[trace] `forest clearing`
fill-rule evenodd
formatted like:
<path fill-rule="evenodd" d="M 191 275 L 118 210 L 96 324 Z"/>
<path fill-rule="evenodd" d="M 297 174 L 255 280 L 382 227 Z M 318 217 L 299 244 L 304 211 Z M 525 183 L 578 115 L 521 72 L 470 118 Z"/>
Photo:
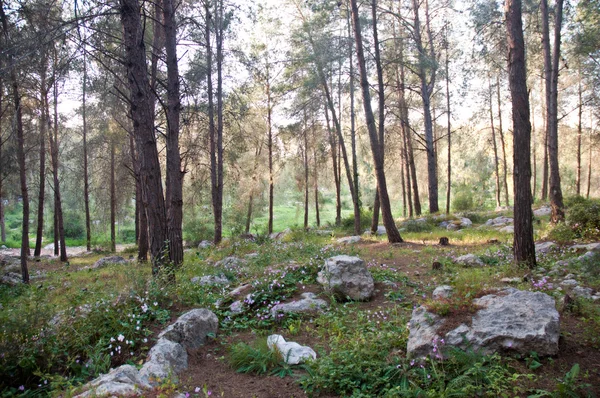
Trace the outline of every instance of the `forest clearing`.
<path fill-rule="evenodd" d="M 150 0 L 1 0 L 0 32 L 0 397 L 93 397 L 98 396 L 191 397 L 593 397 L 600 391 L 600 174 L 594 165 L 600 141 L 600 2 L 596 0 L 471 0 L 463 2 L 448 0 Z"/>

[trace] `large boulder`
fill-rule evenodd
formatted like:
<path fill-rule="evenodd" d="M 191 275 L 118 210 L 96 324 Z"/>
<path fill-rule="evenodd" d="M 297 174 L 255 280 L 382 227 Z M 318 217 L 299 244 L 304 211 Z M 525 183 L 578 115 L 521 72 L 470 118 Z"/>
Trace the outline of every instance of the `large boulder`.
<path fill-rule="evenodd" d="M 303 346 L 295 342 L 288 342 L 280 335 L 275 334 L 269 336 L 267 339 L 267 344 L 270 350 L 277 349 L 282 356 L 283 360 L 289 365 L 295 365 L 304 362 L 309 359 L 312 360 L 316 359 L 316 352 L 311 348 L 307 346 Z"/>
<path fill-rule="evenodd" d="M 110 264 L 118 264 L 125 263 L 128 261 L 123 258 L 124 257 L 118 256 L 108 256 L 110 257 L 105 257 L 100 259 L 94 263 L 91 267 L 85 267 L 83 268 L 87 268 L 96 269 L 101 268 Z"/>
<path fill-rule="evenodd" d="M 159 384 L 161 380 L 171 377 L 175 377 L 179 373 L 188 368 L 188 357 L 187 352 L 182 345 L 163 337 L 159 339 L 157 343 L 149 350 L 147 362 L 142 367 L 139 372 L 140 379 L 143 385 L 148 386 L 155 386 Z"/>
<path fill-rule="evenodd" d="M 318 299 L 314 293 L 306 292 L 301 295 L 303 298 L 300 300 L 294 301 L 287 303 L 283 303 L 277 304 L 271 308 L 271 313 L 274 317 L 279 313 L 308 313 L 317 311 L 328 307 L 326 300 Z"/>
<path fill-rule="evenodd" d="M 537 254 L 544 253 L 548 253 L 553 250 L 557 247 L 557 244 L 553 242 L 547 241 L 549 242 L 543 242 L 535 243 L 535 251 Z"/>
<path fill-rule="evenodd" d="M 551 214 L 552 212 L 552 210 L 550 206 L 543 206 L 533 211 L 534 216 L 538 217 L 547 216 Z"/>
<path fill-rule="evenodd" d="M 464 228 L 471 227 L 473 223 L 472 222 L 469 218 L 463 217 L 461 217 L 460 220 L 460 227 Z"/>
<path fill-rule="evenodd" d="M 365 263 L 361 258 L 344 255 L 339 255 L 326 260 L 322 269 L 318 274 L 317 281 L 328 291 L 333 293 L 341 298 L 347 298 L 360 301 L 367 300 L 372 296 L 374 289 L 374 280 Z"/>
<path fill-rule="evenodd" d="M 336 242 L 340 244 L 351 244 L 358 243 L 361 239 L 361 237 L 359 236 L 350 236 L 346 237 L 338 238 Z"/>
<path fill-rule="evenodd" d="M 173 342 L 179 343 L 186 349 L 195 349 L 206 343 L 207 337 L 216 335 L 218 328 L 218 319 L 214 313 L 207 309 L 194 309 L 181 316 L 172 324 L 159 334 L 159 338 L 165 338 Z"/>
<path fill-rule="evenodd" d="M 559 327 L 559 314 L 551 297 L 540 292 L 521 291 L 510 287 L 496 294 L 487 295 L 473 301 L 480 308 L 472 317 L 471 325 L 463 324 L 440 336 L 438 332 L 448 320 L 435 314 L 429 312 L 422 306 L 415 309 L 409 324 L 408 354 L 414 357 L 420 357 L 430 355 L 439 355 L 440 343 L 443 338 L 443 345 L 464 349 L 468 348 L 488 354 L 495 352 L 511 351 L 524 354 L 534 351 L 541 355 L 556 355 L 558 351 Z"/>

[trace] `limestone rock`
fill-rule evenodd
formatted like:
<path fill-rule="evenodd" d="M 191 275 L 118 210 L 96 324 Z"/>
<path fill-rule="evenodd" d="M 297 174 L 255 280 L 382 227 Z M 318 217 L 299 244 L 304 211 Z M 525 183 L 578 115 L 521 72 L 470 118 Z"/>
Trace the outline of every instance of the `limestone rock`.
<path fill-rule="evenodd" d="M 460 220 L 460 225 L 462 228 L 466 228 L 472 226 L 473 223 L 472 222 L 469 218 L 463 217 L 461 217 Z"/>
<path fill-rule="evenodd" d="M 186 351 L 181 344 L 174 342 L 164 337 L 159 339 L 157 343 L 151 348 L 148 354 L 148 359 L 139 372 L 141 382 L 145 385 L 155 386 L 163 379 L 173 376 L 186 369 L 188 365 L 188 356 Z"/>
<path fill-rule="evenodd" d="M 538 217 L 547 216 L 551 214 L 552 210 L 550 206 L 544 206 L 540 208 L 533 211 L 534 216 Z"/>
<path fill-rule="evenodd" d="M 551 251 L 557 247 L 556 243 L 552 242 L 541 242 L 535 244 L 535 252 L 539 254 L 540 253 L 547 253 Z"/>
<path fill-rule="evenodd" d="M 316 359 L 316 352 L 311 348 L 307 346 L 303 346 L 295 342 L 288 342 L 280 335 L 275 334 L 269 336 L 267 339 L 267 345 L 272 350 L 277 349 L 281 354 L 285 362 L 289 365 L 295 365 L 304 362 L 308 359 Z"/>
<path fill-rule="evenodd" d="M 359 258 L 345 255 L 339 255 L 326 260 L 322 270 L 318 273 L 317 281 L 328 291 L 330 291 L 342 298 L 348 297 L 353 300 L 367 300 L 372 296 L 374 289 L 374 281 L 372 276 L 366 267 L 365 262 Z"/>
<path fill-rule="evenodd" d="M 207 309 L 194 309 L 182 315 L 172 324 L 159 334 L 158 338 L 165 338 L 169 340 L 180 344 L 186 349 L 195 349 L 204 344 L 210 335 L 216 335 L 218 328 L 218 318 L 214 313 Z"/>
<path fill-rule="evenodd" d="M 567 286 L 565 287 L 573 286 L 571 287 L 577 286 L 579 285 L 579 281 L 578 283 L 575 279 L 564 279 L 560 284 L 562 286 Z"/>
<path fill-rule="evenodd" d="M 469 267 L 480 266 L 486 266 L 480 258 L 473 254 L 467 254 L 456 258 L 454 262 L 461 265 Z"/>
<path fill-rule="evenodd" d="M 314 293 L 307 292 L 302 294 L 303 299 L 297 301 L 293 301 L 288 303 L 284 303 L 278 304 L 272 307 L 271 312 L 272 315 L 275 315 L 279 313 L 301 313 L 314 312 L 328 307 L 326 300 L 318 299 Z"/>
<path fill-rule="evenodd" d="M 534 351 L 541 355 L 555 355 L 558 351 L 559 327 L 559 315 L 553 299 L 545 293 L 522 291 L 509 287 L 498 294 L 488 295 L 474 300 L 474 304 L 481 307 L 473 317 L 471 326 L 463 324 L 442 336 L 438 336 L 438 330 L 445 324 L 445 319 L 435 314 L 430 313 L 423 307 L 416 308 L 409 323 L 409 335 L 407 351 L 410 356 L 419 357 L 434 354 L 434 345 L 443 338 L 446 346 L 453 346 L 463 349 L 470 348 L 487 354 L 507 350 L 525 354 Z"/>
<path fill-rule="evenodd" d="M 449 231 L 454 231 L 459 229 L 459 226 L 451 222 L 446 226 L 446 229 Z"/>
<path fill-rule="evenodd" d="M 593 290 L 590 288 L 583 287 L 579 286 L 575 286 L 572 290 L 573 295 L 581 298 L 588 299 L 592 299 L 593 297 L 592 292 L 593 294 Z"/>
<path fill-rule="evenodd" d="M 213 246 L 213 244 L 212 242 L 207 240 L 202 240 L 198 245 L 198 250 L 201 250 L 209 248 Z"/>
<path fill-rule="evenodd" d="M 223 275 L 206 275 L 201 277 L 196 276 L 191 279 L 191 282 L 202 286 L 213 285 L 227 285 L 231 282 Z"/>
<path fill-rule="evenodd" d="M 361 238 L 360 236 L 350 236 L 346 237 L 338 238 L 336 242 L 340 244 L 353 244 L 358 242 L 362 239 Z"/>
<path fill-rule="evenodd" d="M 246 264 L 246 260 L 233 256 L 228 256 L 230 257 L 226 257 L 219 261 L 214 264 L 215 267 L 221 269 L 233 269 L 237 268 Z"/>
<path fill-rule="evenodd" d="M 85 391 L 74 398 L 112 396 L 119 396 L 119 397 L 136 395 L 140 392 L 139 387 L 141 383 L 140 377 L 137 369 L 131 365 L 123 365 L 114 369 L 107 374 L 101 376 L 84 386 Z"/>
<path fill-rule="evenodd" d="M 512 224 L 514 221 L 514 219 L 508 217 L 500 216 L 493 219 L 488 219 L 485 224 L 487 226 L 491 226 L 496 227 L 505 226 L 508 224 Z"/>
<path fill-rule="evenodd" d="M 450 297 L 452 295 L 453 289 L 451 286 L 445 285 L 440 286 L 436 287 L 432 294 L 433 299 L 446 299 Z"/>
<path fill-rule="evenodd" d="M 285 231 L 271 233 L 269 236 L 270 239 L 280 241 L 287 237 L 291 232 L 291 231 L 289 228 L 284 230 Z"/>
<path fill-rule="evenodd" d="M 100 259 L 94 263 L 91 267 L 84 267 L 84 269 L 90 268 L 93 269 L 97 269 L 105 266 L 111 264 L 118 264 L 125 263 L 128 261 L 123 258 L 124 257 L 118 256 L 108 256 L 110 257 L 105 257 Z"/>
<path fill-rule="evenodd" d="M 513 234 L 514 232 L 514 226 L 510 225 L 499 229 L 498 231 L 504 233 L 508 233 Z"/>
<path fill-rule="evenodd" d="M 0 277 L 0 284 L 2 284 L 10 286 L 16 286 L 22 283 L 22 278 L 20 274 L 13 272 L 8 272 Z"/>

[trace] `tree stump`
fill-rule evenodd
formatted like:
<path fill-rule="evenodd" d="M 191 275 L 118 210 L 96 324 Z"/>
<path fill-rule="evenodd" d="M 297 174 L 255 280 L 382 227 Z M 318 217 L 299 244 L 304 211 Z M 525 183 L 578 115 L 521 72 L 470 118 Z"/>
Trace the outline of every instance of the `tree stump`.
<path fill-rule="evenodd" d="M 443 266 L 440 262 L 435 261 L 434 263 L 433 261 L 432 268 L 434 270 L 441 270 Z"/>
<path fill-rule="evenodd" d="M 440 245 L 445 246 L 449 245 L 449 239 L 446 237 L 441 237 L 439 241 L 439 243 Z"/>

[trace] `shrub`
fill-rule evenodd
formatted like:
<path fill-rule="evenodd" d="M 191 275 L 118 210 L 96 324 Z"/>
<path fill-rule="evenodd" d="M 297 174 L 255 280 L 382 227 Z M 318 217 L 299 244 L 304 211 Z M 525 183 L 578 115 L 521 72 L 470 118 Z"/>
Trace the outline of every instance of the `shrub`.
<path fill-rule="evenodd" d="M 471 192 L 461 190 L 455 194 L 451 203 L 453 211 L 457 212 L 462 211 L 472 210 L 474 207 L 473 196 Z"/>
<path fill-rule="evenodd" d="M 64 213 L 63 222 L 65 238 L 76 239 L 80 239 L 84 237 L 85 233 L 85 226 L 84 221 L 81 214 L 77 212 L 73 211 L 68 211 Z"/>
<path fill-rule="evenodd" d="M 230 347 L 229 351 L 228 360 L 232 367 L 239 373 L 253 373 L 261 375 L 263 374 L 277 372 L 277 368 L 286 366 L 280 353 L 276 350 L 270 350 L 268 346 L 265 338 L 261 338 L 252 345 L 241 342 L 237 343 Z"/>
<path fill-rule="evenodd" d="M 214 233 L 214 229 L 212 221 L 209 221 L 208 218 L 204 218 L 200 216 L 196 216 L 189 219 L 184 220 L 183 227 L 183 239 L 190 244 L 196 246 L 201 240 L 207 240 L 212 239 Z"/>
<path fill-rule="evenodd" d="M 572 229 L 576 236 L 586 239 L 596 239 L 600 238 L 600 202 L 596 200 L 589 200 L 581 198 L 576 199 L 571 201 L 573 205 L 567 209 L 566 216 L 567 225 Z"/>
<path fill-rule="evenodd" d="M 364 209 L 361 209 L 361 225 L 364 229 L 371 225 L 372 215 L 372 211 Z M 341 225 L 344 230 L 353 230 L 354 226 L 354 214 L 352 214 L 342 219 L 342 225 Z"/>

